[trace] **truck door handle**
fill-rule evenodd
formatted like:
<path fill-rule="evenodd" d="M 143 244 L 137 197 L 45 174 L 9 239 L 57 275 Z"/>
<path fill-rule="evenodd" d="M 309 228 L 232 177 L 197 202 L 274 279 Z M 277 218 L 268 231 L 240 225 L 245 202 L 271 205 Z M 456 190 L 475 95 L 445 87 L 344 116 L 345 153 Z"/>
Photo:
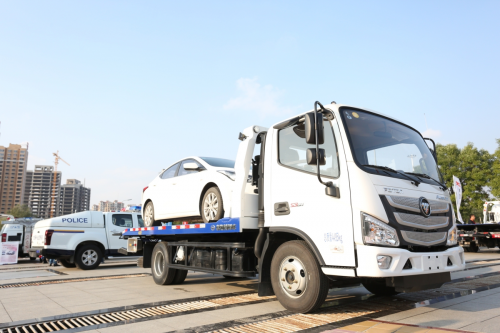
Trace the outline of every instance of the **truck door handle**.
<path fill-rule="evenodd" d="M 276 216 L 283 215 L 289 215 L 290 213 L 290 208 L 288 202 L 279 202 L 274 204 L 274 212 Z"/>

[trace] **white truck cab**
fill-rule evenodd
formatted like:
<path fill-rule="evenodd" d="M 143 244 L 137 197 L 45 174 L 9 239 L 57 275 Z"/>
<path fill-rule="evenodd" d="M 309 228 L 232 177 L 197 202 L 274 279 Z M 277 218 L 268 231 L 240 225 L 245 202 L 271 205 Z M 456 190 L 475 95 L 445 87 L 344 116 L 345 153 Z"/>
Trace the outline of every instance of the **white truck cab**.
<path fill-rule="evenodd" d="M 85 270 L 97 268 L 101 262 L 103 258 L 110 256 L 120 256 L 119 249 L 127 247 L 127 241 L 120 238 L 122 232 L 127 228 L 136 228 L 144 226 L 141 214 L 134 212 L 104 212 L 86 211 L 48 219 L 36 223 L 32 238 L 32 246 L 29 250 L 30 257 L 36 257 L 41 254 L 50 259 L 58 259 L 64 267 L 78 267 Z"/>
<path fill-rule="evenodd" d="M 435 288 L 450 280 L 450 272 L 463 269 L 465 265 L 463 250 L 457 243 L 457 228 L 449 194 L 438 168 L 434 142 L 407 125 L 372 111 L 334 103 L 324 106 L 316 102 L 313 110 L 285 120 L 268 128 L 257 126 L 248 127 L 239 134 L 240 143 L 235 164 L 235 177 L 229 216 L 214 222 L 189 226 L 163 226 L 124 231 L 124 238 L 138 238 L 130 242 L 142 242 L 143 267 L 150 267 L 156 284 L 182 283 L 188 270 L 217 273 L 227 276 L 259 276 L 259 296 L 276 295 L 283 307 L 295 312 L 310 312 L 321 306 L 330 287 L 348 283 L 362 283 L 371 293 L 384 295 Z M 253 191 L 248 190 L 247 178 L 251 165 Z M 253 156 L 255 145 L 260 145 L 260 155 Z M 129 252 L 137 252 L 129 245 Z M 432 144 L 432 149 L 426 144 L 426 140 Z"/>

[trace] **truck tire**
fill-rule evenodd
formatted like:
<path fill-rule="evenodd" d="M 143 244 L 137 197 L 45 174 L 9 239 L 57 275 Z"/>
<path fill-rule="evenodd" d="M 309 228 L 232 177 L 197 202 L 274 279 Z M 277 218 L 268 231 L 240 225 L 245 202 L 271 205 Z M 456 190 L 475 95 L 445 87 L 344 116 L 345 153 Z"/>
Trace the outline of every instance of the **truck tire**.
<path fill-rule="evenodd" d="M 188 270 L 184 270 L 176 269 L 176 271 L 174 279 L 172 283 L 173 284 L 182 284 L 185 280 L 187 276 L 188 272 Z"/>
<path fill-rule="evenodd" d="M 200 210 L 202 218 L 205 223 L 217 221 L 223 217 L 224 213 L 224 209 L 223 205 L 222 196 L 218 187 L 212 187 L 206 191 L 203 197 L 201 204 Z"/>
<path fill-rule="evenodd" d="M 30 257 L 30 261 L 34 261 L 38 258 L 35 257 Z"/>
<path fill-rule="evenodd" d="M 366 289 L 370 292 L 378 296 L 392 296 L 397 294 L 400 292 L 396 292 L 395 288 L 386 286 L 385 278 L 372 278 L 368 279 L 363 279 L 362 283 L 365 288 Z"/>
<path fill-rule="evenodd" d="M 315 310 L 319 308 L 325 300 L 328 293 L 329 285 L 329 281 L 326 275 L 322 271 L 316 258 L 304 241 L 295 240 L 286 242 L 279 247 L 274 254 L 271 263 L 271 280 L 273 289 L 279 301 L 287 310 L 299 313 L 307 313 Z"/>
<path fill-rule="evenodd" d="M 75 263 L 71 263 L 66 259 L 59 259 L 59 263 L 64 267 L 68 268 L 72 268 L 76 267 L 76 264 Z"/>
<path fill-rule="evenodd" d="M 84 244 L 77 252 L 75 259 L 75 263 L 77 267 L 83 270 L 91 270 L 97 268 L 100 264 L 102 260 L 102 254 L 100 250 L 97 245 L 93 244 Z"/>
<path fill-rule="evenodd" d="M 475 245 L 477 246 L 469 247 L 469 252 L 477 252 L 475 253 L 479 252 L 479 246 Z"/>
<path fill-rule="evenodd" d="M 151 268 L 153 278 L 156 284 L 161 285 L 168 285 L 173 284 L 177 271 L 176 269 L 166 267 L 165 263 L 171 263 L 171 256 L 168 248 L 164 242 L 160 242 L 155 245 L 152 253 Z"/>
<path fill-rule="evenodd" d="M 144 221 L 145 227 L 148 227 L 159 226 L 161 223 L 154 220 L 154 206 L 152 202 L 150 200 L 146 206 L 144 210 Z"/>

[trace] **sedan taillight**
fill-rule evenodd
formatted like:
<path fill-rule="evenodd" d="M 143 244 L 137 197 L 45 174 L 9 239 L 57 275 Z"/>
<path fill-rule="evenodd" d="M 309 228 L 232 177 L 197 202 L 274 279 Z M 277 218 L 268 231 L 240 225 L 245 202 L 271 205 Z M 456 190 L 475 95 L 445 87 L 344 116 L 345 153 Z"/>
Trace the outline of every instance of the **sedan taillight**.
<path fill-rule="evenodd" d="M 46 230 L 45 232 L 45 236 L 44 245 L 51 245 L 51 239 L 54 232 L 54 230 Z"/>
<path fill-rule="evenodd" d="M 2 233 L 1 238 L 1 242 L 6 242 L 7 240 L 7 234 L 6 233 Z"/>
<path fill-rule="evenodd" d="M 143 188 L 143 192 L 145 192 L 148 188 L 150 186 L 147 186 Z"/>

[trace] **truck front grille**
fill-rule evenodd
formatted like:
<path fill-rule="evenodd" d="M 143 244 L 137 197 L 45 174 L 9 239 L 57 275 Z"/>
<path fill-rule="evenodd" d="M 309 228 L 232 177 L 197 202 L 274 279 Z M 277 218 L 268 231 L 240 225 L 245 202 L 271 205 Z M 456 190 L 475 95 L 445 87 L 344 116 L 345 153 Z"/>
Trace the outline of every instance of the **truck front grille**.
<path fill-rule="evenodd" d="M 420 213 L 419 202 L 419 198 L 412 197 L 392 196 L 386 196 L 388 201 L 391 206 L 400 209 Z M 445 213 L 449 211 L 449 207 L 448 203 L 434 200 L 428 200 L 431 206 L 431 210 L 432 214 Z"/>
<path fill-rule="evenodd" d="M 396 220 L 399 224 L 411 227 L 428 230 L 431 229 L 435 229 L 444 227 L 448 226 L 449 222 L 449 218 L 446 216 L 433 216 L 426 218 L 420 215 L 411 214 L 398 212 L 395 212 L 394 215 Z"/>
<path fill-rule="evenodd" d="M 405 241 L 416 244 L 420 245 L 429 246 L 441 243 L 446 240 L 447 232 L 433 232 L 431 233 L 425 232 L 405 231 L 401 231 L 402 236 Z"/>

